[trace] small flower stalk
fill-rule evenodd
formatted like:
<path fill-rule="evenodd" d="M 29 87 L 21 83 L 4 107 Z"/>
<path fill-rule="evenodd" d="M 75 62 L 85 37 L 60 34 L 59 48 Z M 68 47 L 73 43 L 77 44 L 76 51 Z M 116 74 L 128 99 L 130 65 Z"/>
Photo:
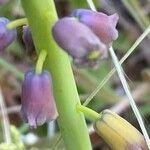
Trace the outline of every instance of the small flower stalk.
<path fill-rule="evenodd" d="M 124 119 L 115 113 L 110 111 L 111 110 L 104 110 L 101 114 L 101 118 L 96 121 L 94 127 L 99 136 L 101 136 L 110 147 L 111 148 L 114 150 L 148 150 L 148 148 L 144 139 L 143 135 L 134 127 Z"/>
<path fill-rule="evenodd" d="M 99 38 L 102 42 L 109 46 L 113 43 L 112 42 L 118 38 L 118 32 L 116 28 L 116 27 L 119 17 L 116 13 L 112 15 L 109 16 L 103 13 L 85 9 L 76 9 L 72 14 L 72 16 L 77 17 L 79 21 L 89 27 Z"/>
<path fill-rule="evenodd" d="M 72 56 L 76 65 L 91 66 L 95 66 L 100 58 L 101 57 L 106 57 L 107 55 L 107 49 L 105 45 L 99 39 L 88 27 L 83 24 L 79 22 L 75 19 L 70 17 L 66 17 L 62 19 L 61 19 L 57 22 L 53 28 L 52 32 L 55 40 L 61 48 L 63 48 L 66 52 Z"/>
<path fill-rule="evenodd" d="M 7 18 L 3 17 L 0 17 L 0 51 L 2 51 L 6 48 L 15 40 L 17 33 L 15 29 L 10 30 L 10 29 L 7 28 L 7 24 L 10 22 Z"/>
<path fill-rule="evenodd" d="M 36 128 L 36 127 L 41 125 L 45 123 L 45 122 L 49 122 L 56 119 L 58 115 L 58 114 L 55 103 L 52 90 L 52 80 L 50 75 L 49 72 L 45 71 L 44 71 L 40 74 L 36 74 L 34 70 L 30 70 L 32 71 L 28 71 L 25 75 L 25 79 L 23 83 L 22 90 L 22 104 L 21 111 L 22 115 L 25 120 L 32 128 Z"/>

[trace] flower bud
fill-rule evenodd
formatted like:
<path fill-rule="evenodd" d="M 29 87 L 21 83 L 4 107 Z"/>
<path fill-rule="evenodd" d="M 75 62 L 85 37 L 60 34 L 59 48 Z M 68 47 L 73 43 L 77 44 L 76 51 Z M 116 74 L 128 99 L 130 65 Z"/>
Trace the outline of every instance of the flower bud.
<path fill-rule="evenodd" d="M 72 16 L 77 17 L 81 23 L 85 24 L 86 25 L 99 37 L 102 42 L 109 46 L 113 41 L 114 40 L 116 40 L 118 36 L 118 30 L 117 32 L 116 27 L 119 17 L 117 14 L 114 14 L 109 16 L 103 13 L 97 12 L 91 10 L 83 9 L 76 9 L 72 14 Z"/>
<path fill-rule="evenodd" d="M 58 21 L 57 21 L 52 30 L 53 36 L 58 45 L 62 48 L 69 54 L 72 56 L 76 65 L 80 65 L 93 66 L 97 63 L 99 59 L 107 56 L 107 49 L 106 47 L 99 39 L 88 27 L 74 19 L 69 17 L 64 17 L 66 18 L 61 19 Z"/>
<path fill-rule="evenodd" d="M 25 79 L 23 83 L 22 90 L 22 104 L 21 111 L 22 115 L 26 122 L 28 122 L 31 127 L 35 128 L 38 126 L 42 125 L 43 123 L 51 121 L 57 118 L 58 115 L 54 99 L 53 94 L 52 87 L 52 83 L 50 75 L 47 71 L 44 71 L 40 74 L 35 74 L 35 72 L 33 69 L 25 74 Z"/>
<path fill-rule="evenodd" d="M 23 36 L 22 36 L 24 44 L 25 44 L 26 48 L 28 54 L 31 55 L 35 53 L 35 48 L 32 37 L 31 33 L 30 28 L 27 24 L 26 26 L 23 26 Z"/>
<path fill-rule="evenodd" d="M 10 21 L 6 18 L 2 17 L 0 17 L 0 51 L 4 50 L 4 49 L 12 43 L 16 37 L 16 33 L 17 34 L 15 29 L 9 30 L 9 28 L 8 30 L 6 26 L 9 22 Z"/>
<path fill-rule="evenodd" d="M 95 122 L 95 129 L 99 136 L 101 136 L 110 147 L 111 148 L 114 150 L 148 150 L 146 143 L 142 134 L 134 127 L 124 119 L 120 117 L 120 116 L 109 110 L 104 110 L 101 114 L 101 118 Z"/>

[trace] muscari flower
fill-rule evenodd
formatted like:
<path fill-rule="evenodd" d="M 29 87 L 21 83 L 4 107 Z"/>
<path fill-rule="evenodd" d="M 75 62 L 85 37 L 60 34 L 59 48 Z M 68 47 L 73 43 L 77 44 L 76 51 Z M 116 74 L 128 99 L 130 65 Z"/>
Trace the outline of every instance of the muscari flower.
<path fill-rule="evenodd" d="M 91 10 L 85 9 L 78 9 L 74 11 L 73 10 L 72 16 L 77 17 L 78 20 L 82 23 L 86 25 L 99 37 L 102 42 L 109 46 L 111 45 L 113 41 L 117 39 L 118 35 L 118 30 L 117 32 L 116 27 L 119 17 L 116 13 L 114 14 L 109 16 L 105 14 L 100 12 L 96 12 Z"/>
<path fill-rule="evenodd" d="M 100 58 L 103 58 L 107 56 L 107 49 L 105 45 L 99 39 L 88 27 L 81 23 L 77 20 L 70 17 L 65 17 L 56 22 L 56 23 L 53 28 L 52 31 L 53 36 L 58 45 L 62 48 L 69 54 L 72 56 L 74 61 L 76 65 L 89 66 L 95 66 L 98 62 Z"/>
<path fill-rule="evenodd" d="M 10 29 L 12 30 L 8 29 L 7 28 L 6 26 L 9 22 L 10 21 L 6 18 L 2 17 L 0 17 L 0 51 L 4 50 L 4 49 L 12 43 L 16 37 L 17 34 L 15 29 Z"/>
<path fill-rule="evenodd" d="M 32 128 L 36 128 L 36 127 L 41 125 L 45 123 L 45 122 L 49 122 L 56 119 L 58 115 L 53 95 L 52 86 L 52 81 L 49 72 L 45 71 L 44 71 L 40 74 L 36 74 L 34 70 L 30 70 L 32 71 L 28 71 L 25 75 L 25 78 L 22 87 L 22 104 L 21 111 L 22 115 L 25 120 Z"/>
<path fill-rule="evenodd" d="M 27 25 L 25 26 L 23 26 L 23 37 L 22 35 L 23 41 L 24 43 L 28 54 L 31 55 L 35 53 L 35 47 L 33 42 L 32 35 L 30 29 L 31 28 Z"/>

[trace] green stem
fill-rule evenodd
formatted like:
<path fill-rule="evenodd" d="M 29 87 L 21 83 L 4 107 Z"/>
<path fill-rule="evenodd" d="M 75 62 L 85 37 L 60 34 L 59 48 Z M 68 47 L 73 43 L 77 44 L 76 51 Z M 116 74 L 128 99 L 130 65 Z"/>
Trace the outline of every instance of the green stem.
<path fill-rule="evenodd" d="M 87 116 L 94 120 L 98 120 L 96 119 L 100 118 L 100 114 L 99 114 L 93 110 L 80 104 L 77 104 L 76 108 L 78 112 L 82 112 Z"/>
<path fill-rule="evenodd" d="M 22 0 L 23 7 L 24 9 L 30 25 L 36 50 L 40 50 L 44 49 L 48 50 L 48 55 L 45 62 L 45 68 L 51 72 L 53 81 L 54 93 L 56 103 L 59 115 L 58 122 L 65 145 L 67 150 L 92 150 L 91 145 L 86 124 L 83 114 L 76 112 L 76 106 L 78 103 L 80 104 L 79 96 L 77 90 L 72 71 L 69 59 L 67 54 L 62 50 L 57 45 L 53 39 L 52 35 L 51 30 L 58 18 L 53 0 L 43 0 L 45 1 L 37 0 L 33 0 L 29 2 L 28 0 Z"/>
<path fill-rule="evenodd" d="M 41 74 L 43 66 L 45 60 L 47 55 L 47 51 L 45 50 L 41 50 L 36 64 L 36 74 Z"/>
<path fill-rule="evenodd" d="M 13 29 L 20 26 L 27 24 L 28 24 L 28 22 L 27 18 L 23 18 L 19 19 L 12 21 L 7 24 L 7 28 L 9 29 Z"/>

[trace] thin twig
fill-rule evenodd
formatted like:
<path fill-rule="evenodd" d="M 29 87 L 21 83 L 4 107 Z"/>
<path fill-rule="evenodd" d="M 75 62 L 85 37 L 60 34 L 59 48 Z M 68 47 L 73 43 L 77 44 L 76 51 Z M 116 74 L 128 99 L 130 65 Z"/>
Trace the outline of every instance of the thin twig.
<path fill-rule="evenodd" d="M 133 97 L 136 102 L 140 102 L 141 98 L 150 91 L 150 85 L 147 83 L 141 83 L 143 84 L 139 84 L 137 88 L 135 88 L 132 92 Z M 123 96 L 125 97 L 122 97 L 118 103 L 110 108 L 109 109 L 114 112 L 118 114 L 120 114 L 126 110 L 130 105 L 130 104 L 128 100 L 127 96 Z M 93 128 L 93 124 L 92 126 L 90 126 L 89 125 L 88 130 L 91 135 L 94 131 L 95 132 Z"/>
<path fill-rule="evenodd" d="M 87 2 L 90 7 L 93 11 L 96 11 L 96 8 L 92 0 L 87 0 Z"/>
<path fill-rule="evenodd" d="M 134 18 L 138 24 L 139 24 L 143 31 L 144 29 L 145 31 L 145 27 L 146 28 L 144 23 L 143 23 L 138 15 L 138 14 L 135 10 L 135 8 L 134 10 L 130 3 L 130 1 L 126 0 L 121 0 L 122 2 L 131 14 Z"/>
<path fill-rule="evenodd" d="M 22 105 L 15 105 L 17 106 L 13 106 L 6 108 L 6 114 L 16 113 L 20 112 L 21 106 Z M 0 111 L 0 117 L 2 115 L 2 111 Z"/>
<path fill-rule="evenodd" d="M 118 75 L 122 84 L 123 87 L 125 91 L 129 101 L 132 109 L 137 119 L 141 129 L 146 141 L 148 147 L 150 150 L 150 141 L 149 136 L 147 132 L 142 118 L 140 113 L 134 100 L 130 91 L 130 89 L 124 75 L 123 70 L 120 64 L 119 65 L 119 61 L 112 47 L 110 47 L 109 50 L 110 53 L 114 64 L 118 73 Z"/>
<path fill-rule="evenodd" d="M 139 111 L 133 98 L 131 94 L 130 89 L 126 80 L 124 76 L 123 70 L 121 64 L 120 64 L 118 59 L 112 47 L 110 47 L 109 50 L 110 53 L 114 64 L 118 73 L 120 79 L 124 89 L 128 98 L 133 111 L 138 121 L 144 136 L 149 149 L 150 149 L 150 140 L 148 134 L 144 125 L 144 123 L 141 116 Z M 93 9 L 93 7 L 94 4 L 92 0 L 89 1 L 89 0 L 86 1 L 88 2 L 90 6 L 93 11 L 97 11 L 96 10 L 95 6 Z"/>
<path fill-rule="evenodd" d="M 132 95 L 135 101 L 137 102 L 146 94 L 150 91 L 150 85 L 147 83 L 143 83 L 139 85 L 138 85 L 136 89 L 133 91 L 132 90 Z M 110 108 L 112 111 L 118 113 L 116 114 L 120 114 L 127 109 L 130 105 L 128 100 L 126 99 L 129 99 L 125 96 L 126 97 L 121 98 L 121 100 Z"/>
<path fill-rule="evenodd" d="M 4 140 L 7 144 L 11 143 L 11 138 L 10 129 L 10 125 L 7 113 L 6 112 L 6 108 L 2 94 L 1 87 L 0 89 L 0 107 L 2 115 L 2 122 L 3 120 L 2 124 L 3 132 Z"/>
<path fill-rule="evenodd" d="M 83 105 L 85 106 L 88 105 L 88 104 L 93 98 L 100 90 L 108 81 L 112 76 L 115 72 L 116 70 L 115 66 L 105 77 L 98 85 L 89 96 L 86 100 Z M 137 47 L 150 32 L 150 25 L 141 35 L 135 42 L 132 46 L 127 52 L 121 59 L 119 62 L 120 65 L 122 65 L 126 59 L 130 56 Z"/>

